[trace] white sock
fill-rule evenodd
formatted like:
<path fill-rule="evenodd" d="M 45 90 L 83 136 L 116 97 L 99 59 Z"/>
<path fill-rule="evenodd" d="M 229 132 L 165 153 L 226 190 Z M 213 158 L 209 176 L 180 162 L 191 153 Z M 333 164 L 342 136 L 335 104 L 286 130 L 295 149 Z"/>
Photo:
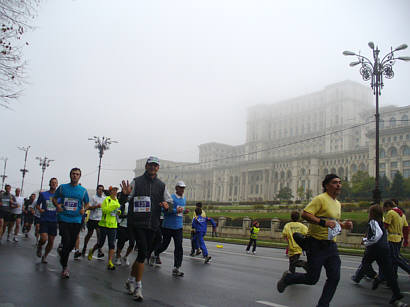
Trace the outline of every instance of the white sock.
<path fill-rule="evenodd" d="M 136 284 L 137 289 L 138 288 L 142 288 L 142 281 L 137 281 Z"/>
<path fill-rule="evenodd" d="M 134 282 L 133 283 L 135 282 L 135 277 L 131 276 L 128 278 L 129 283 L 130 282 Z"/>

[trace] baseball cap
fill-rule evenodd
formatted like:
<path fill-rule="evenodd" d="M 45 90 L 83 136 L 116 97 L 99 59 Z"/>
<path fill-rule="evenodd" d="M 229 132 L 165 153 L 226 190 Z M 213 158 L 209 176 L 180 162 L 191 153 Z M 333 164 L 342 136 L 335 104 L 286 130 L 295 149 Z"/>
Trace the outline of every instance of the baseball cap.
<path fill-rule="evenodd" d="M 155 163 L 159 165 L 160 165 L 159 159 L 157 157 L 151 156 L 147 159 L 147 160 L 146 164 Z"/>
<path fill-rule="evenodd" d="M 185 183 L 182 181 L 178 181 L 176 185 L 178 187 L 186 187 Z"/>
<path fill-rule="evenodd" d="M 109 191 L 113 190 L 114 189 L 118 190 L 120 188 L 113 186 L 109 186 Z"/>

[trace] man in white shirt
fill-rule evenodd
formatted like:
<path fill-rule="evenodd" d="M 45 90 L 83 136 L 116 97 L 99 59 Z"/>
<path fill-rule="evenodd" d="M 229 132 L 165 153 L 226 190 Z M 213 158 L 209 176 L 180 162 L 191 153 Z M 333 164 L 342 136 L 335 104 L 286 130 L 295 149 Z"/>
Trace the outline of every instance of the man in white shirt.
<path fill-rule="evenodd" d="M 20 188 L 16 188 L 15 191 L 15 197 L 17 205 L 17 207 L 13 209 L 12 213 L 16 215 L 16 217 L 14 233 L 13 241 L 18 243 L 18 239 L 17 239 L 20 229 L 22 213 L 24 202 L 24 197 L 21 196 L 21 192 Z"/>
<path fill-rule="evenodd" d="M 84 243 L 82 252 L 82 256 L 85 256 L 87 250 L 87 246 L 89 241 L 92 236 L 95 228 L 97 236 L 97 243 L 100 236 L 100 230 L 98 224 L 102 217 L 102 212 L 101 205 L 105 198 L 104 191 L 104 185 L 97 185 L 96 195 L 91 200 L 89 208 L 90 212 L 89 217 L 87 224 L 87 228 L 88 232 L 84 239 Z M 97 258 L 103 258 L 104 254 L 102 252 L 99 248 Z"/>

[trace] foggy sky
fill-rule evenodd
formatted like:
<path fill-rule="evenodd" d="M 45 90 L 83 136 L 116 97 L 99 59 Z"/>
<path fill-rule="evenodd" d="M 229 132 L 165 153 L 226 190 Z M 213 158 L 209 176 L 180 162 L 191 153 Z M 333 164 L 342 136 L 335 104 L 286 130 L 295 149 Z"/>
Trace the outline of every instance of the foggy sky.
<path fill-rule="evenodd" d="M 124 0 L 67 0 L 43 1 L 33 25 L 37 28 L 24 37 L 30 44 L 26 49 L 28 81 L 23 97 L 12 105 L 13 111 L 0 108 L 0 125 L 2 132 L 0 155 L 8 157 L 6 182 L 14 186 L 20 186 L 24 155 L 17 147 L 31 145 L 25 182 L 25 196 L 40 187 L 41 169 L 35 157 L 44 155 L 56 161 L 46 170 L 45 183 L 54 175 L 62 183 L 68 182 L 68 171 L 76 165 L 83 170 L 82 185 L 91 189 L 96 185 L 98 158 L 97 151 L 88 137 L 105 135 L 120 142 L 104 154 L 101 181 L 104 185 L 119 184 L 121 179 L 132 179 L 135 160 L 152 155 L 168 160 L 194 162 L 198 160 L 198 144 L 214 141 L 237 145 L 245 142 L 247 107 L 261 103 L 267 104 L 321 90 L 327 85 L 349 79 L 367 85 L 362 79 L 357 68 L 350 68 L 348 64 L 355 59 L 342 56 L 344 50 L 361 51 L 363 55 L 371 56 L 367 43 L 372 40 L 379 46 L 383 55 L 392 47 L 405 43 L 410 44 L 409 1 L 305 1 L 245 1 L 231 0 L 183 1 L 155 0 L 146 1 Z M 410 78 L 410 63 L 398 62 L 394 65 L 395 78 L 386 81 L 381 98 L 381 106 L 392 104 L 402 106 L 410 104 L 409 82 Z M 404 56 L 410 54 L 409 49 L 399 53 Z M 0 173 L 4 165 L 0 160 Z"/>

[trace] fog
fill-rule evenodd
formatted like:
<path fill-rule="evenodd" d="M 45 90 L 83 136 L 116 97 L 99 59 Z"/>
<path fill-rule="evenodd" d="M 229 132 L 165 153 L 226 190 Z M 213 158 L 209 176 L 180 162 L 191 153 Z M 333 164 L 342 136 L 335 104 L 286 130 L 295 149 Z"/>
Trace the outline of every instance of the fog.
<path fill-rule="evenodd" d="M 60 183 L 67 183 L 69 170 L 75 166 L 83 170 L 82 185 L 90 189 L 96 187 L 98 154 L 88 137 L 107 136 L 118 141 L 104 154 L 101 184 L 118 185 L 121 179 L 132 179 L 135 160 L 152 155 L 168 160 L 192 162 L 198 161 L 198 144 L 215 141 L 235 145 L 245 142 L 247 107 L 261 103 L 271 104 L 278 101 L 322 90 L 326 85 L 348 79 L 366 84 L 361 78 L 357 67 L 351 68 L 348 64 L 355 59 L 343 56 L 341 51 L 350 50 L 371 56 L 367 43 L 373 40 L 383 54 L 403 43 L 410 44 L 409 1 L 293 1 L 242 1 L 234 0 L 180 1 L 158 0 L 145 1 L 125 0 L 67 0 L 51 1 L 43 1 L 33 24 L 36 29 L 24 37 L 30 43 L 25 50 L 28 78 L 23 96 L 11 106 L 14 110 L 0 109 L 0 125 L 2 132 L 0 156 L 8 157 L 6 182 L 15 187 L 20 185 L 25 153 L 16 147 L 30 145 L 24 191 L 25 196 L 40 187 L 41 169 L 35 157 L 48 157 L 55 160 L 46 171 L 45 182 L 51 177 L 57 177 Z M 394 66 L 395 77 L 385 83 L 381 98 L 381 106 L 392 104 L 402 106 L 410 104 L 409 82 L 410 78 L 410 63 L 398 61 Z M 399 53 L 404 56 L 410 54 L 409 49 Z"/>

